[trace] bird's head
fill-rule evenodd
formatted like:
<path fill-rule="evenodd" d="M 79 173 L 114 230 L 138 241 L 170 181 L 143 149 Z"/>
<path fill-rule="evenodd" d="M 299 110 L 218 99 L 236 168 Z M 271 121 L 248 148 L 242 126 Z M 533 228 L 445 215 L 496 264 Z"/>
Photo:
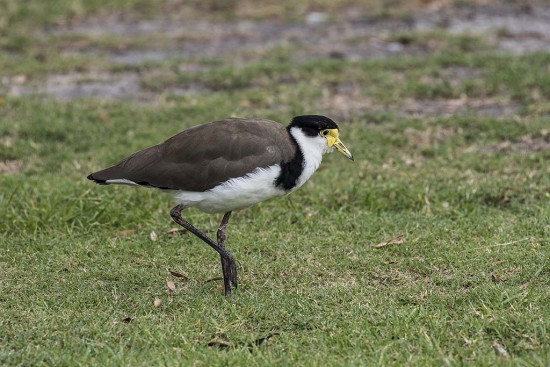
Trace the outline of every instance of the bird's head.
<path fill-rule="evenodd" d="M 337 124 L 331 119 L 321 115 L 304 115 L 302 116 L 297 116 L 293 118 L 291 124 L 288 126 L 289 130 L 295 127 L 301 129 L 306 136 L 313 137 L 323 137 L 326 141 L 326 151 L 331 151 L 335 149 L 353 161 L 353 157 L 351 153 L 340 140 L 339 135 L 339 129 Z"/>

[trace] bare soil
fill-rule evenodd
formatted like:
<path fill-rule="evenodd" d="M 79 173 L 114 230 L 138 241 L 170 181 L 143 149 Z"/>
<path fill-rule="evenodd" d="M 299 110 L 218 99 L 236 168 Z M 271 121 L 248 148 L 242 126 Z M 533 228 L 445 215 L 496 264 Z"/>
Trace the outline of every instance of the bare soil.
<path fill-rule="evenodd" d="M 222 60 L 224 64 L 238 68 L 253 62 L 260 62 L 271 52 L 287 48 L 292 49 L 291 60 L 299 62 L 314 58 L 331 58 L 355 60 L 429 54 L 437 51 L 437 44 L 401 41 L 396 35 L 409 32 L 443 30 L 458 34 L 466 33 L 481 36 L 503 53 L 522 54 L 539 51 L 550 51 L 550 4 L 519 3 L 421 9 L 406 19 L 371 19 L 365 14 L 357 14 L 350 9 L 342 19 L 332 21 L 327 13 L 310 13 L 301 21 L 296 22 L 245 20 L 230 22 L 219 22 L 210 20 L 184 21 L 164 15 L 152 20 L 127 21 L 116 16 L 86 19 L 77 24 L 42 31 L 53 35 L 92 37 L 117 36 L 129 40 L 136 37 L 146 37 L 153 40 L 144 47 L 94 48 L 84 41 L 67 42 L 61 51 L 65 55 L 99 55 L 122 69 L 148 62 L 160 61 L 170 58 L 181 60 L 179 71 L 188 73 L 205 69 L 201 59 Z M 94 72 L 48 75 L 41 81 L 29 81 L 23 76 L 4 77 L 0 86 L 10 96 L 41 94 L 64 100 L 77 98 L 116 99 L 144 102 L 156 102 L 159 93 L 144 87 L 143 80 L 151 76 L 146 72 L 125 71 L 116 73 Z M 488 115 L 500 116 L 516 113 L 519 107 L 493 100 L 466 100 L 462 98 L 455 100 L 406 101 L 400 111 L 407 115 L 441 115 L 473 111 Z M 340 99 L 332 97 L 325 102 L 334 107 L 341 116 L 364 110 L 376 110 L 376 106 L 368 103 L 353 87 L 344 89 Z M 169 88 L 161 93 L 181 95 L 207 93 L 209 89 L 198 84 L 187 87 Z M 477 71 L 464 68 L 452 68 L 444 71 L 452 80 L 460 80 L 470 76 Z"/>

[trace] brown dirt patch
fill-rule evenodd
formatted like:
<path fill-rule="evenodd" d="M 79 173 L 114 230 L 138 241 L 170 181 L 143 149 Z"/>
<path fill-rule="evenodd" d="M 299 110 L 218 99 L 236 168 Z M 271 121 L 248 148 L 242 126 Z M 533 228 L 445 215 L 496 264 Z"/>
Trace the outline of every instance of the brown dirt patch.
<path fill-rule="evenodd" d="M 400 109 L 405 115 L 414 116 L 448 116 L 456 114 L 473 113 L 485 116 L 503 116 L 517 114 L 521 106 L 515 103 L 500 100 L 493 98 L 472 99 L 465 97 L 454 99 L 418 100 L 410 99 L 406 99 Z"/>
<path fill-rule="evenodd" d="M 175 9 L 170 8 L 153 19 L 143 19 L 126 15 L 101 15 L 58 26 L 43 32 L 58 37 L 77 37 L 75 42 L 60 43 L 60 52 L 69 55 L 91 55 L 103 57 L 118 68 L 174 58 L 181 61 L 178 73 L 191 73 L 208 68 L 203 61 L 207 59 L 223 60 L 223 65 L 239 68 L 250 63 L 258 63 L 281 52 L 292 61 L 299 62 L 316 58 L 359 60 L 430 54 L 438 50 L 415 42 L 401 42 L 392 35 L 410 32 L 443 30 L 455 33 L 467 33 L 482 36 L 505 52 L 518 53 L 550 50 L 550 5 L 546 3 L 521 1 L 516 2 L 482 1 L 467 2 L 460 6 L 454 1 L 429 0 L 419 2 L 410 8 L 398 3 L 410 12 L 406 17 L 373 15 L 366 8 L 345 2 L 338 2 L 338 10 L 333 17 L 332 5 L 303 11 L 290 22 L 282 17 L 258 17 L 242 13 L 242 1 L 233 2 L 231 8 L 219 11 L 235 11 L 236 19 L 229 21 L 220 17 L 186 18 Z M 149 73 L 128 71 L 116 73 L 78 73 L 46 76 L 42 81 L 20 80 L 26 76 L 14 76 L 1 78 L 0 89 L 9 96 L 22 96 L 32 94 L 43 94 L 62 100 L 89 98 L 114 100 L 123 99 L 141 102 L 157 102 L 160 94 L 145 87 Z M 378 106 L 360 92 L 360 86 L 344 85 L 340 89 L 323 92 L 322 104 L 344 118 L 359 113 L 383 112 L 391 110 L 407 116 L 448 115 L 473 112 L 485 115 L 496 116 L 516 114 L 520 107 L 508 101 L 451 99 L 431 100 L 408 100 L 398 106 Z M 453 84 L 468 79 L 480 79 L 479 72 L 473 69 L 452 67 L 441 71 L 443 78 Z M 165 95 L 181 95 L 207 93 L 209 89 L 199 86 L 180 88 L 163 87 L 160 92 Z M 86 40 L 106 36 L 120 37 L 125 47 L 102 47 Z M 271 7 L 262 6 L 265 12 Z"/>
<path fill-rule="evenodd" d="M 546 151 L 550 150 L 550 135 L 549 131 L 543 130 L 542 134 L 538 136 L 528 135 L 523 137 L 517 141 L 512 141 L 506 140 L 495 144 L 479 147 L 475 147 L 468 149 L 488 153 L 498 152 L 501 153 L 525 153 Z"/>
<path fill-rule="evenodd" d="M 0 173 L 15 173 L 19 172 L 23 169 L 23 165 L 22 161 L 18 160 L 7 160 L 9 161 L 4 161 L 0 162 Z"/>

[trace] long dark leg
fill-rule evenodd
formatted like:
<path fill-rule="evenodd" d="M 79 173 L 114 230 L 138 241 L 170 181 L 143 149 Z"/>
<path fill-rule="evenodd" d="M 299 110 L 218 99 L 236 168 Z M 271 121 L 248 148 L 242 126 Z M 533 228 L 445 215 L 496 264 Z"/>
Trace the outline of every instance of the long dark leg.
<path fill-rule="evenodd" d="M 232 284 L 237 289 L 237 271 L 236 267 L 232 266 L 228 261 L 221 257 L 222 270 L 224 275 L 224 288 L 231 288 Z M 225 251 L 225 243 L 226 237 L 225 233 L 227 225 L 231 215 L 231 211 L 225 213 L 219 226 L 217 233 L 218 246 Z M 228 284 L 229 281 L 231 284 Z"/>
<path fill-rule="evenodd" d="M 174 221 L 195 235 L 206 243 L 221 255 L 222 261 L 226 261 L 227 271 L 224 270 L 224 277 L 225 295 L 228 296 L 231 294 L 231 289 L 230 284 L 231 274 L 235 274 L 235 283 L 236 281 L 236 265 L 234 260 L 231 254 L 224 249 L 219 246 L 212 240 L 202 232 L 183 219 L 181 216 L 181 212 L 186 206 L 179 204 L 171 210 L 170 214 Z"/>

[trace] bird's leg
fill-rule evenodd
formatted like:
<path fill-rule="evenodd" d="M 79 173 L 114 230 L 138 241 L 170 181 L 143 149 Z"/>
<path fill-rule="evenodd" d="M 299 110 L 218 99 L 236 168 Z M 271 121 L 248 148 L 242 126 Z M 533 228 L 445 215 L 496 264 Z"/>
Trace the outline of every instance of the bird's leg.
<path fill-rule="evenodd" d="M 235 262 L 231 254 L 217 244 L 202 232 L 181 217 L 181 211 L 186 207 L 180 203 L 172 209 L 170 213 L 172 218 L 175 222 L 183 227 L 189 231 L 202 240 L 219 253 L 223 261 L 224 261 L 228 264 L 228 268 L 233 270 L 236 278 L 236 267 Z M 231 294 L 230 279 L 231 276 L 229 270 L 227 273 L 224 271 L 224 277 L 225 295 L 228 296 Z"/>
<path fill-rule="evenodd" d="M 224 284 L 225 288 L 233 286 L 237 289 L 237 271 L 234 261 L 232 264 L 222 257 L 221 256 L 221 261 L 224 278 Z M 219 226 L 217 233 L 217 237 L 218 245 L 220 248 L 225 250 L 225 242 L 226 238 L 225 231 L 229 220 L 231 215 L 231 211 L 225 213 Z M 231 284 L 226 284 L 229 280 Z"/>

